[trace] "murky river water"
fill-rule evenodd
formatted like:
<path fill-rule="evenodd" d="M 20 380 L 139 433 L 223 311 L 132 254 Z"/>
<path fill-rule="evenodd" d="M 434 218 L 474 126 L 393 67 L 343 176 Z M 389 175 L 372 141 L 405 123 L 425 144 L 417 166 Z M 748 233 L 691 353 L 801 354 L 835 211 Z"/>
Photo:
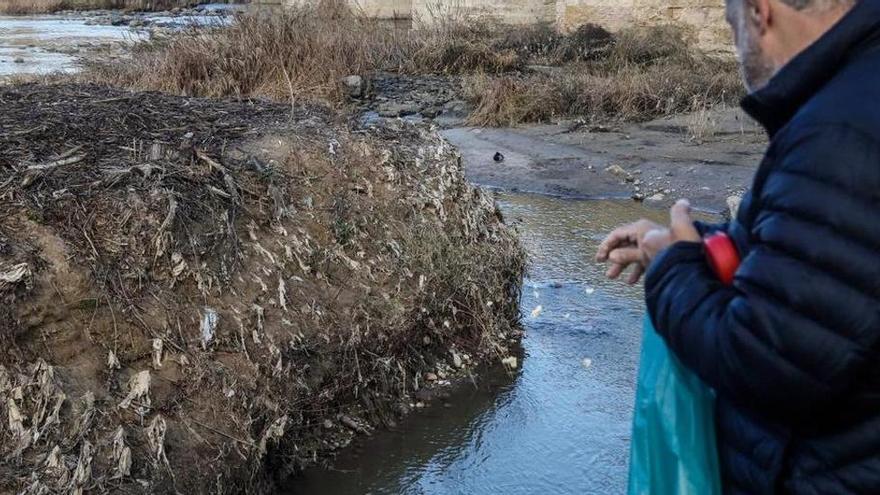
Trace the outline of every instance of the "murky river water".
<path fill-rule="evenodd" d="M 147 38 L 151 35 L 147 29 L 107 25 L 88 25 L 89 21 L 95 18 L 87 13 L 67 15 L 0 16 L 0 77 L 24 74 L 44 74 L 56 72 L 74 72 L 79 68 L 78 56 L 81 51 L 102 48 L 109 48 L 113 45 Z M 172 16 L 164 14 L 155 14 L 142 17 L 151 24 L 173 28 L 191 25 L 211 25 L 228 22 L 229 17 L 199 14 L 182 16 Z M 200 6 L 200 12 L 215 11 L 227 12 L 241 6 L 221 4 L 208 4 Z"/>
<path fill-rule="evenodd" d="M 571 201 L 538 196 L 502 194 L 498 197 L 508 222 L 516 225 L 531 256 L 532 266 L 522 302 L 527 335 L 524 341 L 525 357 L 519 372 L 510 377 L 500 370 L 484 379 L 477 388 L 468 387 L 443 404 L 409 417 L 394 431 L 376 433 L 341 455 L 333 470 L 312 469 L 288 488 L 294 494 L 617 494 L 625 492 L 631 418 L 643 307 L 641 289 L 603 279 L 604 268 L 591 261 L 599 241 L 612 227 L 644 216 L 661 220 L 664 213 L 647 209 L 633 202 Z M 540 305 L 542 309 L 538 317 L 531 314 Z"/>

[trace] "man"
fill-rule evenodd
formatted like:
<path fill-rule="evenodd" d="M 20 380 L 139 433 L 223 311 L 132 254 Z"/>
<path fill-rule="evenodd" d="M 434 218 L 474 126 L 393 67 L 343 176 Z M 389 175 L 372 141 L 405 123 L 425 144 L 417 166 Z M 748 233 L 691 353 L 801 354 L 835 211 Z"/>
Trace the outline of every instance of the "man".
<path fill-rule="evenodd" d="M 854 3 L 831 0 L 728 0 L 728 19 L 734 30 L 742 69 L 751 94 L 742 102 L 745 109 L 767 128 L 771 144 L 735 220 L 719 227 L 692 223 L 687 202 L 681 201 L 672 208 L 672 226 L 667 229 L 644 221 L 618 229 L 599 247 L 598 260 L 611 262 L 608 275 L 616 279 L 629 265 L 635 268 L 628 281 L 635 283 L 647 269 L 645 287 L 648 309 L 657 330 L 680 359 L 717 392 L 716 427 L 725 494 L 880 494 L 880 0 L 861 0 Z M 733 241 L 742 260 L 732 286 L 722 285 L 708 266 L 700 240 L 709 230 L 724 230 Z"/>

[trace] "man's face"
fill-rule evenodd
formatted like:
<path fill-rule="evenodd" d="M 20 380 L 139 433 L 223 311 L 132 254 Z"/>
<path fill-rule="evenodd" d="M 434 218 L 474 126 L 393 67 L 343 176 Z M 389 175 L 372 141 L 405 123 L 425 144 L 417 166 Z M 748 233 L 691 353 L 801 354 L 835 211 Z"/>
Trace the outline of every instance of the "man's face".
<path fill-rule="evenodd" d="M 750 14 L 752 0 L 727 0 L 727 20 L 734 32 L 735 42 L 742 75 L 748 90 L 753 92 L 763 88 L 777 71 L 771 60 L 767 57 L 761 44 L 760 31 L 754 16 Z"/>

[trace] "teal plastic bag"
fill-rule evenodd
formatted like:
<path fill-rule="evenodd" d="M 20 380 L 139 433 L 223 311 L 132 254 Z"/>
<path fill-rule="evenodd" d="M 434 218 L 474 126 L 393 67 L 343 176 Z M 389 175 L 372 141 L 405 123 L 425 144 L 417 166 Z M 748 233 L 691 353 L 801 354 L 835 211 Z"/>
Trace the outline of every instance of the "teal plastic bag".
<path fill-rule="evenodd" d="M 645 319 L 633 424 L 628 489 L 628 495 L 704 495 L 721 494 L 721 489 L 714 426 L 714 393 L 697 376 L 682 365 L 654 329 L 649 318 Z"/>

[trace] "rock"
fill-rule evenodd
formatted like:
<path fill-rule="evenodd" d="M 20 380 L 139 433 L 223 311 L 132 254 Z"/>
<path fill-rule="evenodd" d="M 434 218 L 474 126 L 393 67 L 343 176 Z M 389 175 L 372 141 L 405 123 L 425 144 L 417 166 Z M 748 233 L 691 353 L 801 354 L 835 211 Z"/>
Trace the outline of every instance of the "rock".
<path fill-rule="evenodd" d="M 518 365 L 518 361 L 516 357 L 515 356 L 512 356 L 502 359 L 502 364 L 509 368 L 510 369 L 516 369 Z"/>
<path fill-rule="evenodd" d="M 503 162 L 505 158 L 503 154 L 497 151 L 493 157 L 493 160 L 496 162 Z"/>
<path fill-rule="evenodd" d="M 432 106 L 423 110 L 422 110 L 421 114 L 426 118 L 432 119 L 435 118 L 442 113 L 442 109 L 436 106 Z"/>
<path fill-rule="evenodd" d="M 664 200 L 665 198 L 664 194 L 660 193 L 658 193 L 646 198 L 650 201 L 655 201 L 659 202 Z"/>
<path fill-rule="evenodd" d="M 136 18 L 132 20 L 129 24 L 129 26 L 135 28 L 144 26 L 144 21 Z"/>
<path fill-rule="evenodd" d="M 364 94 L 364 81 L 362 77 L 358 75 L 349 75 L 341 80 L 342 85 L 345 90 L 347 95 L 352 98 L 361 98 Z"/>
<path fill-rule="evenodd" d="M 396 103 L 392 102 L 380 105 L 377 110 L 380 116 L 385 117 L 397 117 L 411 115 L 419 113 L 420 109 L 417 105 L 410 103 Z"/>
<path fill-rule="evenodd" d="M 631 175 L 624 169 L 620 166 L 615 164 L 606 168 L 605 171 L 617 177 L 626 179 L 631 178 Z"/>
<path fill-rule="evenodd" d="M 333 421 L 332 421 L 329 419 L 325 419 L 323 423 L 323 427 L 326 429 L 333 429 L 334 425 Z"/>
<path fill-rule="evenodd" d="M 429 372 L 424 375 L 425 380 L 430 382 L 437 381 L 438 379 L 438 375 L 432 372 Z"/>
<path fill-rule="evenodd" d="M 13 62 L 17 64 L 21 64 L 25 62 L 26 61 L 22 58 L 20 57 L 13 59 Z"/>

